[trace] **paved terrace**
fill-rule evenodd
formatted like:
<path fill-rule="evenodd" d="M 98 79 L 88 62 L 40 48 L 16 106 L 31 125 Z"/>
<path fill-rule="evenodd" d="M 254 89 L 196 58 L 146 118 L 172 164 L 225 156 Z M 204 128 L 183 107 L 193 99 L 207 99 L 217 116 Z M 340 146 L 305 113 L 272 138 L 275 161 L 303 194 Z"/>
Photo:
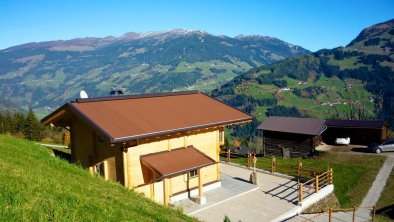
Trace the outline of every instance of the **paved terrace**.
<path fill-rule="evenodd" d="M 221 173 L 222 187 L 205 193 L 207 200 L 207 204 L 200 206 L 189 199 L 176 203 L 175 205 L 183 208 L 186 214 L 196 217 L 204 221 L 223 221 L 226 214 L 232 221 L 237 221 L 241 220 L 245 222 L 250 221 L 271 221 L 291 210 L 297 207 L 297 182 L 289 179 L 272 175 L 257 172 L 258 178 L 258 187 L 247 182 L 252 171 L 250 170 L 222 163 L 220 165 Z"/>

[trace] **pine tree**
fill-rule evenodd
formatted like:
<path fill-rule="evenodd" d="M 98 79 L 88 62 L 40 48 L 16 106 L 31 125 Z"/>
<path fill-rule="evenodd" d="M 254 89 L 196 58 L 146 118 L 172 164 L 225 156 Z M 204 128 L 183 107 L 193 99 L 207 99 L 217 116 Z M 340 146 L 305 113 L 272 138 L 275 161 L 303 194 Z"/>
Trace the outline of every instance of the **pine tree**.
<path fill-rule="evenodd" d="M 17 112 L 15 113 L 14 113 L 13 117 L 15 124 L 15 134 L 22 134 L 23 132 L 25 122 L 25 118 L 23 114 L 24 113 Z"/>
<path fill-rule="evenodd" d="M 3 117 L 3 125 L 5 132 L 5 133 L 14 134 L 15 132 L 16 126 L 15 121 L 13 117 L 10 112 L 7 111 Z"/>
<path fill-rule="evenodd" d="M 42 139 L 41 133 L 42 129 L 41 125 L 39 121 L 32 110 L 33 109 L 29 109 L 27 116 L 25 120 L 24 126 L 23 133 L 26 139 L 39 141 L 40 140 Z"/>
<path fill-rule="evenodd" d="M 5 118 L 0 111 L 0 132 L 1 134 L 5 134 L 6 132 L 4 124 L 4 120 Z"/>

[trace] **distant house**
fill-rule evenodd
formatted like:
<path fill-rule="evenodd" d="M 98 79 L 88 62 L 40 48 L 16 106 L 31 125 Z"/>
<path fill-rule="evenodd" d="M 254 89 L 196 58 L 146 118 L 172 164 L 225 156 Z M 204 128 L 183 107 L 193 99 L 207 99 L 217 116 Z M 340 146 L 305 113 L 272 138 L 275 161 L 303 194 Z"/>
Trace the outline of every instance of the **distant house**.
<path fill-rule="evenodd" d="M 305 156 L 315 152 L 315 147 L 319 145 L 322 139 L 322 134 L 326 129 L 325 120 L 309 118 L 279 117 L 272 116 L 267 118 L 257 129 L 262 131 L 263 143 L 263 151 L 265 156 L 298 157 Z"/>
<path fill-rule="evenodd" d="M 335 142 L 335 138 L 342 137 L 350 137 L 352 144 L 363 145 L 368 145 L 374 143 L 379 143 L 383 141 L 381 140 L 387 139 L 387 135 L 388 125 L 382 121 L 374 120 L 369 121 L 355 120 L 327 120 L 326 123 L 327 129 L 323 136 L 323 141 L 329 144 L 333 144 Z"/>
<path fill-rule="evenodd" d="M 223 130 L 225 126 L 250 122 L 253 117 L 197 91 L 183 92 L 96 98 L 78 99 L 74 102 L 67 103 L 43 119 L 43 123 L 57 126 L 70 128 L 72 159 L 83 167 L 88 168 L 92 174 L 100 174 L 106 179 L 115 181 L 144 194 L 151 199 L 161 203 L 167 204 L 180 199 L 198 195 L 197 199 L 200 203 L 204 202 L 203 192 L 221 185 L 219 171 L 219 146 L 224 143 L 224 137 Z"/>

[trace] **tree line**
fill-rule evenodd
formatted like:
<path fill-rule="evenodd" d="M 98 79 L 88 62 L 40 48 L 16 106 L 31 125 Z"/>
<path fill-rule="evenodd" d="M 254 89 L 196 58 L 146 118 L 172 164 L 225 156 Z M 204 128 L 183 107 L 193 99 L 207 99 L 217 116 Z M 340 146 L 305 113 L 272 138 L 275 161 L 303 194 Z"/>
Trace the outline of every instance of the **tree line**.
<path fill-rule="evenodd" d="M 56 127 L 44 126 L 36 116 L 30 108 L 27 114 L 19 112 L 10 113 L 12 112 L 0 113 L 0 134 L 8 134 L 29 140 L 37 141 L 41 141 L 49 143 L 63 144 L 64 130 Z"/>

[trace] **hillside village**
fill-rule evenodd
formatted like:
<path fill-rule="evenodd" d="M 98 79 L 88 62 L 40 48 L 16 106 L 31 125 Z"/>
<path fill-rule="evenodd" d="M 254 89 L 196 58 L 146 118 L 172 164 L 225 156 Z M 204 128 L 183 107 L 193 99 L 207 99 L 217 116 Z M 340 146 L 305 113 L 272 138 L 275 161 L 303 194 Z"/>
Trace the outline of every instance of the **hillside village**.
<path fill-rule="evenodd" d="M 299 46 L 269 36 L 243 35 L 232 37 L 210 34 L 206 31 L 177 29 L 157 32 L 130 32 L 117 37 L 90 38 L 28 43 L 0 50 L 0 221 L 250 221 L 394 221 L 394 198 L 391 194 L 394 188 L 394 87 L 394 19 L 364 28 L 357 37 L 346 46 L 312 52 Z"/>

